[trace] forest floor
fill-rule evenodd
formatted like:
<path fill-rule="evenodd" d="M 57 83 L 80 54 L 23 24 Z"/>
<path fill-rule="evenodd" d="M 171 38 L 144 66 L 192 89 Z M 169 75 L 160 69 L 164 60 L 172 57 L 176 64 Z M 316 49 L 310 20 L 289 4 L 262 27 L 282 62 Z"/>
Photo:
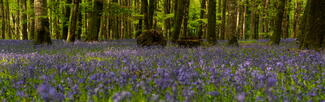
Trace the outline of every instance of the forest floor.
<path fill-rule="evenodd" d="M 324 89 L 325 91 L 325 55 L 315 51 L 306 51 L 298 50 L 294 39 L 288 39 L 282 41 L 280 46 L 268 46 L 268 40 L 254 40 L 240 41 L 240 47 L 226 47 L 226 41 L 219 41 L 218 46 L 191 48 L 179 48 L 171 45 L 164 48 L 144 48 L 136 47 L 136 40 L 121 40 L 87 43 L 83 42 L 67 43 L 63 41 L 54 40 L 52 46 L 33 46 L 31 41 L 0 40 L 0 100 L 5 101 L 104 101 L 112 102 L 129 101 L 135 102 L 142 101 L 154 102 L 159 101 L 166 102 L 187 101 L 209 102 L 258 101 L 312 101 L 319 102 L 325 100 Z"/>

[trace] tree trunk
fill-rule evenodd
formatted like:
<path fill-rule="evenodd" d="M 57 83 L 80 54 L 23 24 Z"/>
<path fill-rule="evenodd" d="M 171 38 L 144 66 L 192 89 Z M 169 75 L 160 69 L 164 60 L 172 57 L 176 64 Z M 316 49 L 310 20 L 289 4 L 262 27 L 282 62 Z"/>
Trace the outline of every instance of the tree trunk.
<path fill-rule="evenodd" d="M 227 0 L 223 0 L 222 4 L 223 8 L 222 13 L 222 17 L 221 32 L 220 39 L 223 40 L 227 39 L 226 38 L 226 16 L 227 4 Z"/>
<path fill-rule="evenodd" d="M 241 32 L 242 30 L 241 35 L 242 39 L 246 40 L 244 39 L 246 39 L 245 34 L 246 36 L 246 20 L 247 10 L 247 6 L 245 4 L 249 4 L 247 2 L 249 1 L 245 2 L 246 1 L 244 0 L 241 1 L 246 3 L 242 6 L 244 7 L 243 8 L 242 21 L 243 19 L 242 24 L 242 28 Z"/>
<path fill-rule="evenodd" d="M 21 2 L 22 12 L 21 17 L 22 23 L 21 21 L 22 25 L 22 38 L 23 40 L 27 40 L 28 39 L 27 24 L 27 20 L 28 22 L 27 17 L 27 7 L 26 0 L 20 0 Z"/>
<path fill-rule="evenodd" d="M 169 18 L 165 20 L 165 35 L 167 36 L 165 36 L 168 40 L 170 38 L 170 34 L 171 24 L 171 19 Z M 171 0 L 163 0 L 165 1 L 164 4 L 164 12 L 167 16 L 168 15 L 171 13 Z"/>
<path fill-rule="evenodd" d="M 95 0 L 95 2 L 94 2 L 92 10 L 89 17 L 89 24 L 87 28 L 88 28 L 87 36 L 86 41 L 98 41 L 98 37 L 100 29 L 100 20 L 102 12 L 103 6 L 103 0 Z"/>
<path fill-rule="evenodd" d="M 293 24 L 293 36 L 291 37 L 296 38 L 297 38 L 298 32 L 299 32 L 299 28 L 301 16 L 300 16 L 302 12 L 302 2 L 298 0 L 297 2 L 296 0 L 295 6 L 295 10 Z"/>
<path fill-rule="evenodd" d="M 190 0 L 184 0 L 183 2 L 184 8 L 184 9 L 183 13 L 184 11 L 183 15 L 184 13 L 183 20 L 183 25 L 182 29 L 183 27 L 182 32 L 184 32 L 180 34 L 182 39 L 183 38 L 189 37 L 188 30 L 187 25 L 188 27 L 189 13 Z"/>
<path fill-rule="evenodd" d="M 200 15 L 200 19 L 204 19 L 205 17 L 205 15 L 206 11 L 205 13 L 206 8 L 206 4 L 207 0 L 201 0 L 201 8 Z M 202 23 L 200 26 L 198 34 L 199 38 L 199 39 L 203 39 L 202 38 L 204 34 L 203 35 L 204 31 L 204 25 L 206 25 Z"/>
<path fill-rule="evenodd" d="M 323 0 L 308 0 L 304 15 L 304 19 L 303 17 L 301 28 L 302 32 L 301 37 L 301 43 L 300 47 L 303 49 L 311 49 L 320 50 L 320 48 L 324 48 L 325 46 L 325 39 L 324 41 L 325 35 L 325 14 L 324 16 L 325 10 L 325 1 Z"/>
<path fill-rule="evenodd" d="M 11 23 L 10 16 L 9 1 L 10 0 L 4 0 L 4 15 L 6 23 L 7 23 L 6 26 L 7 29 L 6 30 L 7 32 L 5 34 L 5 38 L 8 39 L 12 39 L 12 35 L 10 34 L 12 34 L 11 25 L 10 26 Z"/>
<path fill-rule="evenodd" d="M 217 43 L 216 40 L 216 0 L 209 0 L 208 7 L 209 7 L 208 12 L 208 41 L 210 45 L 215 45 Z"/>
<path fill-rule="evenodd" d="M 156 8 L 157 2 L 157 0 L 150 0 L 149 4 L 148 13 L 148 24 L 150 25 L 147 25 L 147 29 L 151 29 L 155 28 L 153 27 L 154 25 L 154 21 L 153 16 L 154 18 L 154 12 Z"/>
<path fill-rule="evenodd" d="M 78 19 L 77 26 L 78 24 L 77 28 L 77 32 L 75 36 L 75 37 L 77 40 L 81 40 L 82 31 L 83 25 L 83 21 L 82 23 L 83 19 L 82 12 L 81 13 L 82 8 L 80 6 L 78 12 L 78 18 L 77 16 Z M 78 1 L 81 3 L 82 1 L 83 0 Z"/>
<path fill-rule="evenodd" d="M 60 38 L 66 40 L 67 38 L 69 27 L 69 20 L 71 8 L 70 8 L 69 4 L 73 3 L 72 2 L 71 0 L 66 0 L 66 5 L 63 10 L 64 14 L 64 17 L 62 18 L 64 18 L 62 22 L 62 28 L 63 26 L 61 37 L 63 38 Z"/>
<path fill-rule="evenodd" d="M 274 33 L 272 36 L 272 45 L 279 45 L 280 43 L 282 31 L 282 24 L 284 13 L 285 6 L 286 0 L 280 0 L 277 14 L 275 23 L 274 28 L 275 26 Z"/>
<path fill-rule="evenodd" d="M 35 32 L 36 36 L 35 40 L 35 44 L 51 44 L 51 41 L 49 29 L 49 22 L 47 16 L 47 0 L 36 0 L 34 1 L 35 13 Z"/>
<path fill-rule="evenodd" d="M 172 40 L 174 42 L 178 40 L 179 39 L 180 31 L 181 33 L 181 28 L 183 23 L 184 9 L 183 0 L 177 0 L 176 5 L 175 19 L 174 22 L 175 22 L 174 25 L 174 32 Z"/>
<path fill-rule="evenodd" d="M 1 26 L 1 39 L 5 39 L 6 27 L 6 23 L 4 9 L 4 4 L 3 0 L 0 0 L 0 19 L 2 23 Z"/>
<path fill-rule="evenodd" d="M 78 18 L 77 18 L 79 13 L 78 8 L 79 10 L 79 0 L 73 0 L 73 4 L 72 13 L 70 17 L 69 24 L 70 28 L 69 26 L 68 38 L 67 41 L 70 42 L 74 42 L 75 40 L 75 35 L 76 35 L 75 33 L 77 28 L 76 25 L 77 27 L 77 22 Z"/>
<path fill-rule="evenodd" d="M 29 21 L 30 19 L 29 25 L 29 29 L 28 34 L 29 32 L 28 37 L 29 40 L 34 40 L 35 38 L 34 34 L 35 36 L 34 32 L 35 34 L 35 13 L 36 12 L 31 12 L 29 16 Z M 30 10 L 34 11 L 32 10 L 34 10 L 34 0 L 30 0 Z"/>
<path fill-rule="evenodd" d="M 286 2 L 288 3 L 286 3 L 287 5 L 285 9 L 284 14 L 285 18 L 284 16 L 283 26 L 282 24 L 283 28 L 282 27 L 283 30 L 283 38 L 289 38 L 289 34 L 290 24 L 290 15 L 291 5 L 290 7 L 291 3 L 291 0 L 287 0 Z"/>
<path fill-rule="evenodd" d="M 228 0 L 227 4 L 228 4 L 229 13 L 228 18 L 228 23 L 226 31 L 227 31 L 227 35 L 229 36 L 229 40 L 228 44 L 232 46 L 238 46 L 238 36 L 236 30 L 236 20 L 237 22 L 236 17 L 237 19 L 236 14 L 237 0 Z"/>
<path fill-rule="evenodd" d="M 258 3 L 256 1 L 252 1 L 254 2 L 251 2 L 251 6 L 252 4 L 251 8 L 250 23 L 250 27 L 251 39 L 258 39 L 259 33 L 258 35 L 259 16 L 257 13 L 258 7 L 257 9 L 258 5 L 257 7 Z"/>

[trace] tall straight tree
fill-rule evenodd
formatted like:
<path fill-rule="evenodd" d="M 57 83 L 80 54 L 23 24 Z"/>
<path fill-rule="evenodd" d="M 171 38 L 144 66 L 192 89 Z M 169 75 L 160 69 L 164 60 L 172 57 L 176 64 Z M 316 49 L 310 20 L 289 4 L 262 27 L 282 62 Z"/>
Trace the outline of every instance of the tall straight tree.
<path fill-rule="evenodd" d="M 66 0 L 66 4 L 64 8 L 63 9 L 64 15 L 63 19 L 64 18 L 62 22 L 62 26 L 63 28 L 61 34 L 62 32 L 61 36 L 62 34 L 61 38 L 62 37 L 61 39 L 67 39 L 68 31 L 69 27 L 68 29 L 69 25 L 69 20 L 71 8 L 70 8 L 69 4 L 73 3 L 72 2 L 71 0 Z"/>
<path fill-rule="evenodd" d="M 169 39 L 171 26 L 171 19 L 169 18 L 165 20 L 165 31 L 166 29 L 165 34 L 166 38 Z M 171 0 L 164 0 L 164 13 L 167 15 L 171 13 Z"/>
<path fill-rule="evenodd" d="M 257 0 L 253 0 L 249 3 L 251 3 L 250 13 L 251 11 L 250 18 L 250 25 L 251 39 L 258 39 L 259 33 L 258 35 L 259 31 L 258 33 L 259 25 L 259 15 L 257 11 L 258 11 L 258 6 L 259 4 Z"/>
<path fill-rule="evenodd" d="M 100 28 L 100 24 L 103 6 L 103 0 L 95 0 L 92 6 L 92 10 L 89 15 L 89 24 L 87 28 L 88 30 L 87 29 L 87 34 L 86 41 L 98 41 L 98 37 Z"/>
<path fill-rule="evenodd" d="M 233 46 L 238 46 L 238 36 L 236 30 L 236 25 L 237 19 L 236 14 L 237 16 L 236 10 L 237 4 L 237 0 L 227 0 L 228 8 L 229 9 L 228 12 L 229 12 L 228 17 L 228 21 L 227 30 L 226 28 L 227 35 L 229 39 L 229 40 L 228 44 L 232 46 L 235 45 Z"/>
<path fill-rule="evenodd" d="M 154 22 L 153 15 L 154 17 L 154 13 L 156 6 L 157 0 L 150 0 L 148 5 L 148 0 L 141 0 L 142 4 L 142 8 L 141 8 L 144 15 L 144 22 L 145 28 L 146 30 L 153 29 L 153 25 L 154 26 L 153 24 Z"/>
<path fill-rule="evenodd" d="M 77 29 L 77 23 L 79 11 L 78 12 L 79 8 L 79 4 L 80 0 L 73 0 L 73 4 L 72 13 L 70 16 L 69 25 L 69 29 L 67 41 L 70 42 L 74 42 L 75 40 L 75 35 L 76 35 L 75 33 Z"/>
<path fill-rule="evenodd" d="M 222 16 L 221 21 L 222 21 L 221 25 L 221 29 L 220 34 L 221 32 L 220 36 L 221 41 L 222 40 L 226 39 L 226 18 L 227 4 L 227 0 L 222 0 Z"/>
<path fill-rule="evenodd" d="M 3 0 L 0 0 L 0 13 L 1 27 L 1 38 L 4 39 L 5 39 L 6 26 L 5 19 L 4 7 L 4 3 Z"/>
<path fill-rule="evenodd" d="M 300 39 L 301 43 L 300 47 L 304 49 L 311 49 L 320 50 L 320 48 L 324 48 L 325 46 L 325 5 L 324 6 L 325 2 L 324 0 L 308 0 L 307 5 L 305 10 L 304 15 L 302 22 L 301 29 L 302 34 L 300 35 Z"/>
<path fill-rule="evenodd" d="M 49 21 L 47 17 L 47 0 L 36 0 L 34 1 L 35 13 L 35 32 L 36 36 L 34 44 L 51 44 L 51 41 L 49 29 Z"/>
<path fill-rule="evenodd" d="M 216 44 L 216 0 L 209 0 L 208 7 L 209 7 L 208 12 L 208 40 L 209 44 L 214 45 Z"/>
<path fill-rule="evenodd" d="M 278 10 L 276 17 L 276 19 L 274 27 L 274 34 L 272 36 L 272 40 L 271 38 L 272 44 L 273 45 L 279 45 L 280 43 L 282 31 L 282 23 L 284 15 L 285 6 L 286 0 L 281 0 L 277 3 L 279 3 Z"/>
<path fill-rule="evenodd" d="M 207 0 L 201 0 L 201 8 L 200 15 L 200 19 L 204 19 L 206 14 L 205 15 L 206 11 L 206 4 Z M 200 27 L 198 33 L 199 39 L 201 39 L 203 37 L 204 33 L 204 24 L 202 24 L 204 23 L 200 24 Z"/>
<path fill-rule="evenodd" d="M 26 0 L 20 0 L 21 4 L 20 2 L 22 8 L 21 21 L 22 30 L 21 28 L 22 32 L 22 38 L 23 40 L 27 40 L 28 39 L 27 24 L 27 20 L 28 22 L 27 17 L 27 5 Z"/>
<path fill-rule="evenodd" d="M 29 40 L 33 40 L 35 37 L 35 33 L 34 35 L 35 31 L 35 12 L 31 12 L 29 16 L 29 23 L 28 38 Z M 34 10 L 34 0 L 29 0 L 30 2 L 29 1 L 30 9 L 29 7 L 30 10 Z"/>
<path fill-rule="evenodd" d="M 176 0 L 175 4 L 176 8 L 174 24 L 174 30 L 173 34 L 172 41 L 175 42 L 179 39 L 179 36 L 181 32 L 181 28 L 183 23 L 184 9 L 183 0 Z"/>
<path fill-rule="evenodd" d="M 189 37 L 188 26 L 189 14 L 190 0 L 184 0 L 183 3 L 184 7 L 183 12 L 184 16 L 183 17 L 183 23 L 182 32 L 180 37 L 183 38 Z"/>

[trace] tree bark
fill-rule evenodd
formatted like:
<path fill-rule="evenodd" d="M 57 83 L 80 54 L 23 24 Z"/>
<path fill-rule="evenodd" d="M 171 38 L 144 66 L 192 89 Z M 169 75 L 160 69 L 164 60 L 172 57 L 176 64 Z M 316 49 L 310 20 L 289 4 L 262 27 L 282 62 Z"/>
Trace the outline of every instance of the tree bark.
<path fill-rule="evenodd" d="M 227 2 L 229 10 L 227 11 L 229 12 L 228 19 L 228 23 L 226 31 L 227 31 L 227 36 L 228 34 L 229 38 L 228 44 L 231 46 L 239 46 L 238 43 L 238 36 L 236 30 L 236 20 L 237 22 L 236 17 L 237 19 L 236 14 L 237 0 L 228 0 L 228 2 Z"/>
<path fill-rule="evenodd" d="M 77 27 L 76 28 L 77 24 L 77 23 L 79 11 L 78 12 L 79 6 L 79 0 L 73 0 L 73 6 L 72 11 L 69 22 L 69 27 L 70 25 L 69 29 L 67 41 L 70 42 L 74 42 L 75 40 L 75 35 L 77 34 L 75 34 Z"/>
<path fill-rule="evenodd" d="M 184 38 L 189 37 L 189 34 L 187 26 L 188 26 L 189 14 L 189 12 L 190 0 L 184 0 L 183 2 L 184 8 L 183 13 L 184 11 L 183 15 L 184 13 L 183 19 L 183 23 L 182 32 L 184 32 L 180 34 L 181 36 L 179 37 Z"/>
<path fill-rule="evenodd" d="M 181 33 L 181 28 L 183 23 L 184 9 L 183 0 L 177 0 L 176 5 L 175 19 L 174 22 L 175 22 L 174 25 L 174 32 L 173 36 L 172 41 L 175 42 L 179 39 L 180 31 Z"/>
<path fill-rule="evenodd" d="M 36 36 L 35 40 L 35 44 L 51 44 L 51 41 L 49 29 L 49 22 L 47 16 L 47 0 L 36 0 L 34 1 L 35 13 L 35 32 Z"/>
<path fill-rule="evenodd" d="M 205 15 L 206 11 L 205 13 L 207 0 L 201 0 L 201 8 L 200 15 L 200 19 L 204 19 L 205 17 Z M 202 39 L 204 34 L 204 25 L 206 24 L 201 23 L 203 24 L 200 24 L 199 32 L 198 33 L 199 39 Z"/>
<path fill-rule="evenodd" d="M 272 45 L 279 45 L 280 43 L 282 31 L 282 24 L 284 13 L 285 6 L 286 0 L 280 0 L 277 14 L 275 23 L 274 28 L 275 26 L 274 33 L 272 36 Z"/>
<path fill-rule="evenodd" d="M 1 26 L 1 39 L 5 39 L 6 27 L 6 23 L 4 9 L 4 4 L 3 0 L 0 0 L 0 19 L 2 23 Z"/>
<path fill-rule="evenodd" d="M 301 20 L 300 22 L 301 16 L 300 16 L 302 12 L 302 2 L 298 0 L 297 2 L 296 0 L 295 6 L 295 10 L 293 24 L 293 36 L 291 37 L 296 38 L 297 38 L 297 36 L 299 32 L 299 26 L 301 23 L 300 24 Z"/>
<path fill-rule="evenodd" d="M 165 20 L 165 35 L 168 40 L 170 37 L 171 22 L 171 19 L 169 18 Z M 171 0 L 163 0 L 165 1 L 164 4 L 164 12 L 167 16 L 168 15 L 171 13 Z"/>
<path fill-rule="evenodd" d="M 209 0 L 208 7 L 209 7 L 208 12 L 208 41 L 210 45 L 215 45 L 217 43 L 216 40 L 216 0 Z"/>
<path fill-rule="evenodd" d="M 66 40 L 68 35 L 69 25 L 69 21 L 70 13 L 71 9 L 69 5 L 73 2 L 70 0 L 66 0 L 66 5 L 63 10 L 64 13 L 64 17 L 62 18 L 64 18 L 62 22 L 63 22 L 62 25 L 63 29 L 62 30 L 62 35 L 61 33 L 62 37 L 61 35 L 62 38 L 60 38 Z"/>
<path fill-rule="evenodd" d="M 223 0 L 222 4 L 223 8 L 222 13 L 222 17 L 221 32 L 220 39 L 223 40 L 227 39 L 226 38 L 226 16 L 227 4 L 227 0 Z"/>
<path fill-rule="evenodd" d="M 95 2 L 94 2 L 92 10 L 89 17 L 89 24 L 87 28 L 88 29 L 86 41 L 98 41 L 98 37 L 100 29 L 100 24 L 103 6 L 103 0 L 95 0 Z"/>
<path fill-rule="evenodd" d="M 27 20 L 28 22 L 27 17 L 27 7 L 26 0 L 20 0 L 21 2 L 22 12 L 21 17 L 22 23 L 21 21 L 22 25 L 22 38 L 23 40 L 27 40 L 28 39 L 27 24 Z"/>
<path fill-rule="evenodd" d="M 304 15 L 304 19 L 303 17 L 301 28 L 302 32 L 301 37 L 301 41 L 300 48 L 305 49 L 311 49 L 320 50 L 320 49 L 325 47 L 325 39 L 324 41 L 325 35 L 325 14 L 324 16 L 325 10 L 325 1 L 323 0 L 308 0 Z"/>
<path fill-rule="evenodd" d="M 29 29 L 28 34 L 29 32 L 28 36 L 28 39 L 31 40 L 35 39 L 35 35 L 34 37 L 35 33 L 34 35 L 35 31 L 35 12 L 34 11 L 30 13 L 29 18 L 30 22 L 29 23 Z M 30 0 L 30 10 L 34 10 L 34 0 Z"/>
<path fill-rule="evenodd" d="M 251 9 L 250 22 L 251 20 L 250 25 L 251 40 L 252 39 L 258 39 L 259 33 L 258 35 L 259 31 L 258 33 L 259 23 L 259 15 L 257 13 L 258 8 L 257 7 L 258 3 L 254 0 L 255 1 L 251 2 Z"/>

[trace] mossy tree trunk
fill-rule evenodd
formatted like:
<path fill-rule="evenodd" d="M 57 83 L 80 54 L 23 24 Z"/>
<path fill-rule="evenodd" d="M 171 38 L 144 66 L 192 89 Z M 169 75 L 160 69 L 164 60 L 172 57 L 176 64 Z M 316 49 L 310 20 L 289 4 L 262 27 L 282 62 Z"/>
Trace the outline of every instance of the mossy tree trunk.
<path fill-rule="evenodd" d="M 325 1 L 323 0 L 308 0 L 304 15 L 304 19 L 303 17 L 301 28 L 302 32 L 300 36 L 300 42 L 301 40 L 300 48 L 305 49 L 311 49 L 320 50 L 320 49 L 325 47 L 325 39 L 324 41 L 325 35 Z"/>
<path fill-rule="evenodd" d="M 35 13 L 35 33 L 36 35 L 35 40 L 35 44 L 51 44 L 51 41 L 49 29 L 49 21 L 47 17 L 47 0 L 36 0 L 34 1 Z"/>

